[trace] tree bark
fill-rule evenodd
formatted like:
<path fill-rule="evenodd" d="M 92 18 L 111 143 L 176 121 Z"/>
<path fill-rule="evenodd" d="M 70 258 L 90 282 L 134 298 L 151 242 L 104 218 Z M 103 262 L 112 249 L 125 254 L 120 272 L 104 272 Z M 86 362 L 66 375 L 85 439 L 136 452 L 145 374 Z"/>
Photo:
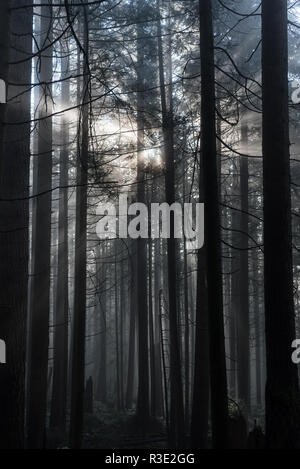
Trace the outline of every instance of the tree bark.
<path fill-rule="evenodd" d="M 137 242 L 137 288 L 138 332 L 138 385 L 137 408 L 137 418 L 144 427 L 147 423 L 150 415 L 149 388 L 149 368 L 148 345 L 148 316 L 147 293 L 147 240 L 138 237 Z M 145 81 L 143 39 L 145 32 L 141 22 L 137 26 L 137 81 L 138 85 L 137 102 L 137 121 L 138 131 L 137 154 L 137 202 L 146 204 L 145 191 L 145 177 L 143 156 L 144 140 L 144 118 L 145 106 L 143 94 L 145 90 Z M 138 10 L 141 11 L 142 7 L 142 1 L 138 0 Z"/>
<path fill-rule="evenodd" d="M 214 44 L 211 0 L 200 0 L 199 4 L 200 10 L 200 44 L 201 66 L 201 123 L 203 174 L 205 210 L 205 226 L 206 260 L 208 303 L 209 329 L 210 353 L 211 395 L 212 430 L 213 448 L 225 448 L 228 444 L 228 406 L 224 332 L 223 309 L 223 298 L 220 225 L 220 215 L 218 191 L 218 176 L 216 152 L 215 86 L 214 59 Z"/>
<path fill-rule="evenodd" d="M 241 202 L 240 225 L 240 246 L 241 250 L 239 254 L 240 263 L 239 288 L 239 309 L 237 317 L 237 339 L 238 337 L 237 350 L 238 378 L 238 391 L 239 399 L 244 402 L 246 415 L 250 410 L 250 357 L 249 334 L 249 272 L 248 263 L 249 259 L 248 250 L 249 246 L 248 237 L 248 224 L 249 220 L 248 213 L 248 181 L 249 177 L 248 170 L 248 160 L 245 156 L 240 158 L 240 188 Z M 247 153 L 248 135 L 248 130 L 246 122 L 242 122 L 241 135 L 241 142 L 244 153 Z"/>
<path fill-rule="evenodd" d="M 69 278 L 68 273 L 68 173 L 69 153 L 68 155 L 69 134 L 69 123 L 63 115 L 61 132 L 62 134 L 62 149 L 60 153 L 60 175 L 58 235 L 57 275 L 54 334 L 54 342 L 53 383 L 51 409 L 50 427 L 58 428 L 64 436 L 66 425 L 67 378 L 68 370 L 68 325 L 69 319 L 68 282 Z M 70 95 L 70 85 L 68 80 L 63 80 L 62 85 L 61 96 L 65 107 L 68 107 Z M 69 67 L 68 58 L 62 59 L 62 79 L 66 78 Z M 62 54 L 66 54 L 66 51 L 62 50 Z"/>
<path fill-rule="evenodd" d="M 170 342 L 170 443 L 173 448 L 184 447 L 185 441 L 184 411 L 183 394 L 181 370 L 181 360 L 178 328 L 176 284 L 177 279 L 176 256 L 176 240 L 174 236 L 174 213 L 171 211 L 170 222 L 170 236 L 167 241 L 168 288 L 169 312 Z M 172 87 L 170 85 L 170 99 L 168 104 L 166 93 L 165 78 L 161 23 L 160 18 L 158 21 L 158 41 L 159 69 L 162 113 L 164 142 L 165 170 L 165 191 L 166 201 L 170 207 L 175 201 L 175 166 L 174 162 L 175 158 L 174 147 L 174 125 Z M 160 2 L 157 0 L 157 10 L 160 11 Z M 169 78 L 171 83 L 173 73 L 169 73 Z"/>
<path fill-rule="evenodd" d="M 8 87 L 8 105 L 0 104 L 0 219 L 1 223 L 0 242 L 0 338 L 6 342 L 6 364 L 0 365 L 0 449 L 24 449 L 25 369 L 25 354 L 27 311 L 27 301 L 29 226 L 29 206 L 28 202 L 29 190 L 30 132 L 30 93 L 24 83 L 31 83 L 31 61 L 28 57 L 33 49 L 31 40 L 33 11 L 31 7 L 11 13 L 11 19 L 8 10 L 12 2 L 1 2 L 0 13 L 0 44 L 1 48 L 0 69 L 0 78 L 15 84 Z M 22 6 L 30 6 L 32 2 L 28 0 L 22 0 L 18 3 Z M 4 126 L 4 118 L 10 125 Z M 9 75 L 8 73 L 8 62 L 10 58 Z M 15 63 L 26 59 L 21 63 Z"/>
<path fill-rule="evenodd" d="M 0 58 L 0 79 L 4 81 L 5 88 L 8 80 L 9 66 L 10 43 L 11 39 L 10 33 L 10 29 L 11 13 L 10 15 L 11 0 L 7 0 L 6 2 L 1 2 L 0 11 L 0 49 L 2 52 Z M 0 166 L 3 158 L 2 154 L 3 150 L 3 143 L 4 121 L 7 107 L 4 103 L 0 105 L 0 146 L 1 155 Z"/>
<path fill-rule="evenodd" d="M 89 33 L 87 13 L 87 7 L 84 7 L 84 74 L 81 125 L 81 146 L 77 158 L 77 182 L 76 207 L 75 261 L 74 300 L 73 321 L 72 358 L 71 397 L 70 436 L 70 445 L 72 449 L 80 449 L 82 444 L 85 380 L 85 344 L 86 322 L 86 296 L 87 254 L 87 191 L 88 169 L 89 133 L 89 101 L 90 97 L 89 88 Z"/>
<path fill-rule="evenodd" d="M 297 366 L 291 361 L 291 345 L 295 337 L 295 325 L 293 291 L 291 211 L 289 145 L 288 68 L 287 0 L 262 0 L 262 79 L 263 101 L 263 163 L 264 185 L 264 262 L 266 354 L 267 358 L 266 413 L 266 433 L 267 447 L 273 449 L 299 448 L 300 444 L 299 424 L 300 420 L 299 392 L 297 372 Z"/>
<path fill-rule="evenodd" d="M 28 398 L 27 421 L 28 447 L 35 449 L 43 448 L 45 444 L 45 435 L 47 396 L 48 355 L 49 335 L 50 283 L 51 224 L 52 154 L 52 120 L 51 116 L 52 108 L 51 85 L 44 84 L 52 82 L 52 47 L 51 43 L 52 17 L 52 1 L 41 8 L 41 31 L 40 46 L 44 51 L 41 56 L 41 66 L 38 78 L 43 85 L 40 85 L 40 102 L 38 112 L 38 157 L 36 163 L 36 182 L 35 187 L 37 192 L 35 208 L 35 220 L 33 238 L 35 242 L 32 256 L 33 262 L 31 302 L 30 333 L 29 355 L 30 359 L 28 375 Z"/>

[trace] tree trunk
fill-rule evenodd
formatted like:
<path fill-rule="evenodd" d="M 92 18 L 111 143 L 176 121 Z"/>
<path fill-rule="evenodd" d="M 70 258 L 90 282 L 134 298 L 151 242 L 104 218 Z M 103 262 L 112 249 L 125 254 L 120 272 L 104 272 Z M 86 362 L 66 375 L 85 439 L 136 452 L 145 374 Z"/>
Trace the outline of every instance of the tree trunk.
<path fill-rule="evenodd" d="M 138 237 L 137 242 L 137 299 L 138 321 L 138 386 L 137 409 L 137 419 L 145 426 L 149 418 L 150 414 L 149 391 L 149 368 L 148 345 L 148 318 L 147 295 L 147 240 Z M 145 177 L 143 156 L 144 140 L 144 118 L 145 106 L 143 93 L 145 86 L 143 39 L 145 33 L 144 28 L 140 22 L 137 26 L 137 82 L 138 86 L 137 101 L 137 121 L 138 131 L 137 154 L 137 179 L 138 183 L 137 188 L 137 202 L 142 203 L 146 203 L 145 194 Z M 142 6 L 141 0 L 138 0 L 138 9 L 141 10 Z"/>
<path fill-rule="evenodd" d="M 118 262 L 117 241 L 116 239 L 115 242 L 115 278 L 114 276 L 115 283 L 114 287 L 115 305 L 114 311 L 115 321 L 115 345 L 116 367 L 116 390 L 117 406 L 117 410 L 119 413 L 121 409 L 120 388 L 120 367 L 119 332 L 119 303 L 120 305 L 118 294 L 119 289 L 118 280 L 119 276 L 118 275 L 118 271 L 117 266 Z"/>
<path fill-rule="evenodd" d="M 98 246 L 96 249 L 96 261 L 97 271 L 96 275 L 97 285 L 98 306 L 97 311 L 98 319 L 97 323 L 99 328 L 99 338 L 96 342 L 95 357 L 96 367 L 95 374 L 97 378 L 96 381 L 96 390 L 95 395 L 96 399 L 105 404 L 107 400 L 107 308 L 107 294 L 106 290 L 108 286 L 106 265 L 101 262 L 101 256 L 105 258 L 106 252 L 105 245 L 102 249 Z M 100 357 L 98 358 L 99 351 L 100 349 Z"/>
<path fill-rule="evenodd" d="M 176 258 L 176 240 L 174 236 L 174 212 L 171 212 L 170 221 L 170 236 L 167 241 L 168 285 L 169 315 L 170 337 L 170 443 L 173 448 L 184 447 L 184 443 L 185 435 L 183 394 L 181 370 L 181 363 L 179 337 L 178 328 L 176 284 L 177 277 Z M 160 18 L 158 21 L 158 41 L 159 69 L 162 113 L 164 142 L 165 166 L 165 189 L 166 201 L 170 207 L 175 201 L 175 168 L 174 161 L 175 157 L 174 146 L 174 128 L 173 109 L 172 86 L 170 88 L 170 102 L 167 103 L 166 91 L 164 73 L 164 63 L 161 24 Z M 157 10 L 160 11 L 160 2 L 157 0 Z M 169 79 L 172 80 L 172 73 L 169 73 Z"/>
<path fill-rule="evenodd" d="M 204 449 L 208 448 L 208 436 L 209 404 L 210 372 L 209 374 L 209 343 L 207 289 L 206 258 L 206 246 L 198 251 L 197 276 L 196 318 L 195 345 L 194 380 L 192 417 L 191 426 L 191 443 L 193 448 L 197 448 Z M 204 196 L 203 171 L 201 171 L 203 154 L 201 154 L 200 171 L 200 185 L 199 190 L 200 196 L 200 200 L 204 202 Z"/>
<path fill-rule="evenodd" d="M 188 265 L 188 259 L 187 246 L 186 239 L 184 239 L 184 246 L 183 250 L 184 262 L 183 261 L 184 266 L 183 270 L 184 278 L 183 284 L 184 312 L 184 370 L 185 368 L 184 377 L 185 375 L 184 384 L 185 418 L 185 428 L 188 429 L 189 422 L 190 416 L 190 323 L 189 300 Z M 184 183 L 183 194 L 184 202 L 186 199 L 186 181 L 184 177 Z"/>
<path fill-rule="evenodd" d="M 30 132 L 30 93 L 24 84 L 31 82 L 31 60 L 29 59 L 32 49 L 32 7 L 12 12 L 11 17 L 11 33 L 9 34 L 10 17 L 8 10 L 11 2 L 1 2 L 0 13 L 0 42 L 2 54 L 0 61 L 0 77 L 6 81 L 8 77 L 8 61 L 10 55 L 9 81 L 15 84 L 8 87 L 9 105 L 0 104 L 0 218 L 1 222 L 0 243 L 0 338 L 6 342 L 6 364 L 0 365 L 0 449 L 24 449 L 25 368 L 25 355 L 27 308 L 28 262 L 29 258 L 28 247 L 29 203 L 28 205 L 29 187 Z M 32 2 L 28 0 L 20 0 L 20 6 L 30 6 Z M 3 126 L 4 118 L 11 125 Z"/>
<path fill-rule="evenodd" d="M 256 387 L 256 403 L 258 407 L 262 405 L 262 370 L 261 347 L 261 333 L 262 335 L 261 318 L 259 296 L 260 292 L 259 285 L 259 279 L 258 275 L 259 271 L 259 261 L 257 249 L 255 249 L 253 253 L 253 277 L 252 281 L 253 299 L 254 316 L 255 338 L 255 365 Z"/>
<path fill-rule="evenodd" d="M 266 433 L 267 447 L 273 449 L 300 448 L 300 435 L 299 430 L 300 414 L 297 366 L 291 361 L 291 345 L 295 337 L 295 325 L 293 293 L 292 246 L 291 219 L 290 168 L 289 155 L 288 60 L 287 8 L 287 0 L 262 0 L 262 75 L 263 97 L 263 163 L 264 185 L 264 248 L 265 318 L 267 369 L 266 402 Z"/>
<path fill-rule="evenodd" d="M 209 408 L 209 389 L 210 385 L 209 381 L 210 377 L 209 372 L 209 345 L 208 322 L 207 287 L 205 264 L 205 248 L 202 248 L 198 253 L 197 293 L 196 308 L 196 327 L 195 350 L 194 379 L 192 416 L 191 427 L 191 443 L 193 448 L 208 449 L 208 430 Z"/>
<path fill-rule="evenodd" d="M 136 319 L 137 299 L 135 294 L 135 290 L 137 271 L 136 254 L 133 248 L 133 243 L 131 243 L 131 266 L 130 289 L 130 310 L 129 327 L 128 362 L 127 381 L 126 390 L 125 409 L 132 409 L 133 397 L 134 374 L 135 366 L 135 353 L 136 339 L 135 341 L 136 333 Z"/>
<path fill-rule="evenodd" d="M 240 290 L 239 286 L 240 272 L 240 251 L 238 250 L 239 242 L 240 213 L 236 210 L 232 210 L 231 217 L 231 242 L 232 246 L 231 251 L 231 260 L 230 264 L 231 274 L 230 308 L 229 341 L 230 364 L 229 379 L 229 383 L 230 397 L 235 400 L 237 397 L 237 319 L 239 312 L 239 303 Z M 237 188 L 237 184 L 233 184 L 233 188 Z M 234 175 L 234 180 L 236 180 L 236 175 Z M 236 196 L 236 192 L 232 195 Z"/>
<path fill-rule="evenodd" d="M 237 317 L 237 339 L 238 337 L 237 350 L 238 380 L 238 398 L 244 402 L 246 414 L 250 412 L 250 358 L 249 335 L 249 284 L 248 255 L 248 200 L 248 160 L 245 156 L 240 158 L 240 185 L 241 203 L 240 226 L 240 246 L 241 250 L 239 254 L 240 262 L 239 289 L 239 309 Z M 248 142 L 248 130 L 246 122 L 242 122 L 241 137 L 241 143 L 245 154 Z"/>
<path fill-rule="evenodd" d="M 49 329 L 50 273 L 51 231 L 51 198 L 52 180 L 52 120 L 50 116 L 52 112 L 51 85 L 42 84 L 40 88 L 40 104 L 38 112 L 38 155 L 36 163 L 36 176 L 37 180 L 35 185 L 37 193 L 35 208 L 35 214 L 36 222 L 32 228 L 36 230 L 33 234 L 34 243 L 32 256 L 33 262 L 31 303 L 30 334 L 30 359 L 28 375 L 28 401 L 27 418 L 28 448 L 39 449 L 44 447 L 46 418 Z M 41 83 L 52 83 L 52 48 L 51 44 L 52 16 L 51 1 L 48 6 L 41 7 L 41 30 L 40 47 L 45 49 L 41 57 L 41 66 L 38 78 Z"/>
<path fill-rule="evenodd" d="M 152 260 L 153 253 L 152 246 L 152 239 L 148 239 L 148 266 L 149 276 L 148 274 L 149 282 L 148 296 L 149 310 L 149 339 L 150 361 L 151 389 L 151 416 L 156 417 L 157 403 L 156 405 L 157 397 L 156 372 L 155 342 L 153 310 L 153 283 Z"/>
<path fill-rule="evenodd" d="M 217 162 L 216 153 L 215 89 L 214 58 L 214 44 L 211 0 L 200 0 L 200 38 L 201 68 L 201 116 L 202 152 L 205 212 L 205 230 L 208 304 L 209 326 L 210 355 L 211 391 L 212 428 L 213 448 L 225 448 L 228 443 L 228 406 L 224 332 L 223 307 L 220 221 Z"/>
<path fill-rule="evenodd" d="M 58 236 L 57 273 L 56 297 L 54 325 L 54 363 L 52 396 L 50 426 L 53 428 L 58 428 L 64 435 L 66 424 L 67 377 L 68 371 L 68 322 L 69 317 L 68 304 L 68 239 L 68 164 L 69 124 L 66 118 L 62 117 L 62 149 L 60 153 L 60 174 Z M 62 101 L 68 107 L 70 95 L 70 87 L 68 79 L 62 82 L 62 89 L 61 93 Z M 68 58 L 62 59 L 62 79 L 67 77 L 69 67 Z M 67 53 L 63 49 L 62 54 Z"/>
<path fill-rule="evenodd" d="M 10 32 L 10 25 L 11 17 L 10 12 L 11 0 L 7 0 L 6 2 L 1 2 L 0 11 L 0 49 L 2 52 L 0 58 L 0 79 L 5 83 L 1 83 L 1 86 L 6 86 L 7 80 L 8 82 L 9 65 L 10 43 L 11 39 Z M 4 103 L 0 103 L 0 145 L 1 157 L 0 164 L 1 166 L 3 158 L 2 154 L 3 150 L 3 139 L 4 125 L 5 115 L 7 107 Z"/>
<path fill-rule="evenodd" d="M 87 188 L 88 162 L 89 138 L 89 101 L 90 97 L 89 88 L 89 34 L 87 12 L 87 7 L 84 8 L 84 73 L 81 132 L 81 148 L 77 157 L 77 183 L 76 208 L 75 262 L 74 299 L 73 322 L 72 357 L 71 400 L 70 435 L 70 445 L 72 449 L 79 449 L 82 444 L 84 400 L 85 380 L 85 342 L 86 320 L 86 285 L 87 263 Z"/>

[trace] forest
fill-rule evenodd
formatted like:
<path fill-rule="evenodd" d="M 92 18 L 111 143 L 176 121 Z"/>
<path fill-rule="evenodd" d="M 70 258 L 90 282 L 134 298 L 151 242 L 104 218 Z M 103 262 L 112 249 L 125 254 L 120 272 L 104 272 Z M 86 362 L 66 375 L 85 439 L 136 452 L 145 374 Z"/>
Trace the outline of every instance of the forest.
<path fill-rule="evenodd" d="M 300 0 L 0 0 L 0 449 L 82 449 L 121 450 L 300 449 Z"/>

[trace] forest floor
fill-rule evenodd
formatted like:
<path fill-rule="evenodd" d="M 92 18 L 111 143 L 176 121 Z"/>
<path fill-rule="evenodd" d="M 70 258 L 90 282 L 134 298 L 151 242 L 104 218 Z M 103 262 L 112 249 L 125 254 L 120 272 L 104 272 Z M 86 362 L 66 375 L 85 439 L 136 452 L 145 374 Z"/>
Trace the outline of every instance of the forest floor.
<path fill-rule="evenodd" d="M 168 444 L 166 427 L 163 419 L 154 419 L 148 423 L 147 428 L 142 428 L 137 422 L 134 411 L 126 411 L 120 412 L 113 408 L 105 406 L 98 401 L 94 405 L 93 413 L 85 413 L 84 418 L 84 430 L 83 449 L 106 449 L 110 450 L 133 449 L 168 449 Z M 230 433 L 230 438 L 232 442 L 232 448 L 244 448 L 248 437 L 246 423 L 240 414 L 231 414 Z M 60 433 L 53 430 L 48 429 L 47 436 L 47 449 L 69 448 L 67 442 L 63 442 L 63 438 Z M 261 442 L 262 436 L 261 427 L 255 424 L 261 425 L 262 420 L 259 416 L 260 412 L 256 410 L 255 414 L 257 418 L 250 424 L 249 431 L 256 427 L 258 434 L 252 436 L 260 440 L 251 444 L 258 448 L 257 444 L 264 444 Z"/>
<path fill-rule="evenodd" d="M 162 420 L 153 420 L 148 426 L 146 430 L 139 429 L 135 420 L 134 414 L 129 412 L 120 413 L 112 409 L 106 408 L 100 404 L 95 403 L 94 414 L 85 414 L 84 449 L 144 449 L 142 448 L 152 449 L 167 448 L 167 434 Z"/>

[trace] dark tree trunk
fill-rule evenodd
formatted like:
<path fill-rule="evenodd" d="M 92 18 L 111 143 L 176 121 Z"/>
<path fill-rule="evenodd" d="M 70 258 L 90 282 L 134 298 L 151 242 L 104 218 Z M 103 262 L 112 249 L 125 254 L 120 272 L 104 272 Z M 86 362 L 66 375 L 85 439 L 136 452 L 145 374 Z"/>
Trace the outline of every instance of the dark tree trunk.
<path fill-rule="evenodd" d="M 168 290 L 169 310 L 170 344 L 170 443 L 173 448 L 184 447 L 185 441 L 184 410 L 181 368 L 180 348 L 178 327 L 176 283 L 177 278 L 176 257 L 176 240 L 174 236 L 174 212 L 171 212 L 170 221 L 170 236 L 167 241 Z M 172 85 L 169 92 L 170 99 L 168 104 L 166 93 L 162 37 L 161 22 L 159 19 L 158 24 L 158 41 L 159 69 L 161 100 L 164 142 L 165 168 L 165 189 L 166 201 L 170 207 L 175 201 L 175 172 L 174 131 L 173 102 L 172 91 Z M 158 13 L 160 8 L 160 2 L 157 0 L 157 7 Z M 169 78 L 172 79 L 172 73 L 169 73 Z"/>
<path fill-rule="evenodd" d="M 295 337 L 295 324 L 293 294 L 291 211 L 289 146 L 288 70 L 287 0 L 262 0 L 262 75 L 263 97 L 263 161 L 264 183 L 264 250 L 265 316 L 267 371 L 266 400 L 266 439 L 268 448 L 300 448 L 300 432 L 299 395 L 297 367 L 291 360 L 291 345 Z"/>
<path fill-rule="evenodd" d="M 211 392 L 212 434 L 214 448 L 225 448 L 228 443 L 228 406 L 224 332 L 223 309 L 222 276 L 220 218 L 216 148 L 215 92 L 214 55 L 214 42 L 211 0 L 201 0 L 199 4 L 200 10 L 200 36 L 201 68 L 201 116 L 202 152 L 205 212 L 205 230 L 208 304 L 210 355 Z"/>
<path fill-rule="evenodd" d="M 262 362 L 261 339 L 262 330 L 261 323 L 261 316 L 259 298 L 260 291 L 259 286 L 259 279 L 258 275 L 259 271 L 259 261 L 258 254 L 257 250 L 254 250 L 253 257 L 253 277 L 252 281 L 253 299 L 254 316 L 255 338 L 255 364 L 256 386 L 256 400 L 257 406 L 262 406 Z"/>
<path fill-rule="evenodd" d="M 154 258 L 155 269 L 154 274 L 154 293 L 155 299 L 154 304 L 155 312 L 154 331 L 155 353 L 155 371 L 156 375 L 155 377 L 156 391 L 156 407 L 158 416 L 164 416 L 163 388 L 162 367 L 161 345 L 160 328 L 160 317 L 159 294 L 161 286 L 161 261 L 160 254 L 161 250 L 160 248 L 161 240 L 159 239 L 154 241 L 154 251 L 155 249 Z"/>
<path fill-rule="evenodd" d="M 96 276 L 97 282 L 97 291 L 98 305 L 97 312 L 98 318 L 97 322 L 99 329 L 97 329 L 100 338 L 96 341 L 95 360 L 96 367 L 95 374 L 97 378 L 95 398 L 100 401 L 105 404 L 107 400 L 107 308 L 107 295 L 106 290 L 108 285 L 106 273 L 107 272 L 105 264 L 101 262 L 101 256 L 105 257 L 106 251 L 105 247 L 101 248 L 96 248 L 97 258 L 96 262 L 97 268 L 97 272 Z M 98 350 L 100 350 L 100 357 L 98 357 Z"/>
<path fill-rule="evenodd" d="M 137 419 L 144 425 L 146 425 L 150 415 L 149 388 L 149 368 L 148 345 L 148 316 L 147 293 L 147 240 L 138 237 L 137 242 L 137 295 L 138 327 L 138 385 L 137 408 Z M 145 34 L 144 28 L 141 23 L 137 25 L 137 86 L 138 90 L 137 97 L 137 124 L 138 128 L 137 157 L 137 179 L 138 183 L 137 188 L 137 202 L 146 204 L 145 191 L 145 177 L 143 156 L 144 142 L 144 118 L 145 106 L 143 93 L 145 88 L 144 53 L 143 46 L 143 38 Z M 141 10 L 142 6 L 141 0 L 138 0 L 138 9 Z"/>
<path fill-rule="evenodd" d="M 121 410 L 124 410 L 124 319 L 125 315 L 124 314 L 125 306 L 124 283 L 124 259 L 121 259 L 120 285 L 120 402 Z"/>
<path fill-rule="evenodd" d="M 239 230 L 240 215 L 238 211 L 232 209 L 231 220 L 231 229 L 232 227 L 231 240 L 232 245 L 231 254 L 231 280 L 230 303 L 229 346 L 230 361 L 229 378 L 229 384 L 230 396 L 233 400 L 237 398 L 237 319 L 239 312 L 239 308 L 240 286 L 239 282 L 240 276 L 240 252 L 238 249 L 240 237 Z M 235 180 L 236 176 L 234 176 Z"/>
<path fill-rule="evenodd" d="M 189 302 L 188 263 L 188 259 L 187 246 L 186 239 L 184 239 L 184 251 L 183 272 L 184 276 L 183 287 L 184 309 L 184 375 L 184 385 L 185 419 L 185 426 L 186 430 L 188 429 L 190 416 L 190 319 Z M 183 199 L 186 200 L 186 182 L 184 178 L 183 186 L 184 184 L 183 193 Z"/>
<path fill-rule="evenodd" d="M 6 2 L 1 2 L 0 11 L 0 49 L 2 52 L 0 58 L 0 79 L 5 82 L 0 85 L 6 88 L 6 84 L 8 80 L 9 66 L 10 43 L 11 39 L 10 34 L 10 14 L 11 0 L 4 1 Z M 1 158 L 0 165 L 2 160 L 3 144 L 3 138 L 4 124 L 5 114 L 7 107 L 3 102 L 0 106 L 0 136 L 1 154 Z"/>
<path fill-rule="evenodd" d="M 30 358 L 28 374 L 28 398 L 27 421 L 28 447 L 37 449 L 43 448 L 45 441 L 45 435 L 47 396 L 48 355 L 49 333 L 50 269 L 51 237 L 51 205 L 52 173 L 52 120 L 50 116 L 52 111 L 51 92 L 51 85 L 42 84 L 40 88 L 40 105 L 38 111 L 38 116 L 40 120 L 38 124 L 38 155 L 36 163 L 36 180 L 35 187 L 37 193 L 35 207 L 35 220 L 33 238 L 35 242 L 32 249 L 33 267 L 31 287 L 31 305 L 29 354 Z M 52 83 L 52 48 L 51 44 L 52 16 L 51 1 L 48 6 L 41 7 L 41 30 L 40 47 L 45 49 L 41 57 L 41 66 L 38 78 L 41 83 Z"/>
<path fill-rule="evenodd" d="M 209 398 L 210 379 L 209 368 L 209 343 L 207 289 L 206 258 L 206 248 L 205 246 L 198 251 L 197 268 L 197 281 L 196 314 L 195 347 L 194 378 L 192 418 L 191 423 L 191 443 L 193 448 L 207 449 L 208 445 Z M 201 202 L 204 202 L 204 189 L 202 165 L 203 154 L 201 154 L 200 175 L 200 185 L 199 190 Z"/>
<path fill-rule="evenodd" d="M 205 266 L 205 248 L 202 248 L 198 253 L 197 295 L 196 306 L 196 327 L 194 377 L 193 400 L 191 428 L 191 440 L 192 448 L 206 449 L 208 446 L 208 430 L 209 408 L 209 389 L 210 385 L 209 366 L 209 346 L 208 323 L 208 315 L 206 275 Z"/>
<path fill-rule="evenodd" d="M 9 81 L 15 85 L 8 88 L 9 105 L 0 104 L 0 223 L 1 227 L 0 238 L 0 338 L 6 342 L 6 364 L 0 365 L 0 449 L 22 449 L 24 445 L 25 370 L 25 355 L 27 308 L 28 259 L 29 191 L 30 133 L 30 94 L 24 83 L 31 83 L 31 61 L 28 57 L 32 49 L 31 37 L 32 31 L 32 7 L 11 13 L 11 33 L 8 41 L 9 25 L 10 21 L 8 10 L 11 2 L 1 2 L 0 13 L 0 43 L 1 47 L 0 78 L 7 80 L 7 68 L 10 54 Z M 28 0 L 20 0 L 19 6 L 30 6 L 32 2 Z M 3 126 L 3 118 L 11 125 Z"/>
<path fill-rule="evenodd" d="M 68 165 L 69 123 L 63 116 L 62 123 L 62 149 L 60 153 L 60 175 L 58 235 L 57 274 L 56 297 L 54 325 L 54 363 L 52 396 L 50 426 L 53 428 L 58 428 L 64 435 L 66 424 L 67 377 L 68 371 L 68 290 L 68 188 Z M 69 80 L 62 81 L 62 100 L 68 104 L 70 95 L 70 91 Z M 68 59 L 64 59 L 62 65 L 62 78 L 66 78 L 69 68 Z"/>
<path fill-rule="evenodd" d="M 84 72 L 83 97 L 81 114 L 81 145 L 79 153 L 77 157 L 77 182 L 76 207 L 75 261 L 74 300 L 73 320 L 72 359 L 71 396 L 70 437 L 70 446 L 74 449 L 78 449 L 82 446 L 83 424 L 84 398 L 85 378 L 85 343 L 86 321 L 86 285 L 87 263 L 87 185 L 88 164 L 89 136 L 89 100 L 90 96 L 89 89 L 89 31 L 88 26 L 87 11 L 85 6 L 84 11 Z"/>
<path fill-rule="evenodd" d="M 118 280 L 119 278 L 117 265 L 118 261 L 117 240 L 115 242 L 115 278 L 114 276 L 115 284 L 114 288 L 115 302 L 114 314 L 115 318 L 115 345 L 116 367 L 116 391 L 117 409 L 119 412 L 121 408 L 120 391 L 120 352 L 119 347 L 120 349 L 119 342 L 119 296 L 118 294 L 119 290 L 119 284 Z"/>
<path fill-rule="evenodd" d="M 137 299 L 135 293 L 135 288 L 137 272 L 136 255 L 132 245 L 135 243 L 131 243 L 131 266 L 130 289 L 130 308 L 129 329 L 128 360 L 127 383 L 126 388 L 125 409 L 132 409 L 133 400 L 133 396 L 134 374 L 135 367 L 136 329 L 136 319 Z"/>
<path fill-rule="evenodd" d="M 150 361 L 151 389 L 151 416 L 155 417 L 157 408 L 157 397 L 156 374 L 156 365 L 154 331 L 153 305 L 153 283 L 152 260 L 153 255 L 152 250 L 152 239 L 148 239 L 148 253 L 149 287 L 148 292 L 149 314 L 149 339 Z"/>
<path fill-rule="evenodd" d="M 249 335 L 249 286 L 248 249 L 249 245 L 248 240 L 248 174 L 248 159 L 241 157 L 240 164 L 240 192 L 241 196 L 240 235 L 240 246 L 241 250 L 239 255 L 240 259 L 239 292 L 239 309 L 237 317 L 237 339 L 238 337 L 237 350 L 238 380 L 238 393 L 239 399 L 243 401 L 247 415 L 250 410 L 250 358 Z M 247 151 L 248 135 L 248 130 L 246 122 L 242 122 L 241 135 L 241 142 L 244 153 Z"/>

